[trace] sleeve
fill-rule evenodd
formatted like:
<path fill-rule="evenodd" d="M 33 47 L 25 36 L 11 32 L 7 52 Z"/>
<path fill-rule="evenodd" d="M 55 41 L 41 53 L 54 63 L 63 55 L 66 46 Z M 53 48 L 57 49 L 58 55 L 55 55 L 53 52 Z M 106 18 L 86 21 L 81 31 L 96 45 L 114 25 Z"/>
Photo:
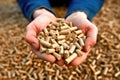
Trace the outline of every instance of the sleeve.
<path fill-rule="evenodd" d="M 92 19 L 97 13 L 101 8 L 105 0 L 71 0 L 66 14 L 66 17 L 73 13 L 74 12 L 78 11 L 82 11 L 86 13 L 88 17 L 89 20 L 93 20 Z"/>
<path fill-rule="evenodd" d="M 54 13 L 51 8 L 49 1 L 50 0 L 17 0 L 18 4 L 19 5 L 21 9 L 23 14 L 25 17 L 26 18 L 30 21 L 32 21 L 33 20 L 32 15 L 35 10 L 39 8 L 45 8 L 49 11 L 53 13 Z"/>

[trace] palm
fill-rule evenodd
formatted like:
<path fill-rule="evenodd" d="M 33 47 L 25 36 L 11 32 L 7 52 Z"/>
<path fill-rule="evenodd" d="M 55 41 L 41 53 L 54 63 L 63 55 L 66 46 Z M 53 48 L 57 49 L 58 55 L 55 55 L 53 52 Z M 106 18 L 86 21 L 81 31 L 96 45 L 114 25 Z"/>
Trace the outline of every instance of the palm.
<path fill-rule="evenodd" d="M 78 14 L 79 15 L 74 15 L 73 17 L 73 15 L 67 18 L 66 20 L 72 22 L 74 26 L 77 26 L 79 30 L 80 28 L 87 37 L 85 41 L 85 45 L 83 51 L 83 56 L 79 57 L 78 57 L 73 61 L 71 63 L 72 66 L 76 66 L 80 64 L 86 60 L 84 59 L 86 59 L 89 52 L 92 46 L 94 46 L 96 42 L 97 37 L 97 33 L 98 31 L 95 25 L 91 23 L 88 19 L 83 17 L 82 15 Z"/>
<path fill-rule="evenodd" d="M 36 38 L 37 34 L 41 31 L 52 21 L 56 20 L 56 18 L 54 17 L 52 18 L 43 14 L 44 15 L 41 15 L 36 18 L 27 26 L 26 31 L 27 29 L 26 37 L 25 37 L 27 42 L 31 45 L 33 53 L 35 54 L 41 59 L 51 62 L 55 62 L 56 58 L 55 60 L 55 57 L 49 54 L 50 55 L 43 53 L 41 54 L 38 50 L 40 46 L 39 45 L 38 39 Z"/>

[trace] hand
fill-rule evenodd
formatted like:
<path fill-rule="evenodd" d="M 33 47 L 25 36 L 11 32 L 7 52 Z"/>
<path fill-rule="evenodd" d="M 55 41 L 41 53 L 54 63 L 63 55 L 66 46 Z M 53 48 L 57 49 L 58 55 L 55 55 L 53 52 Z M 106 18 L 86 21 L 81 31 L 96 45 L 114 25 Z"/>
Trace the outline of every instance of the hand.
<path fill-rule="evenodd" d="M 85 41 L 85 45 L 83 51 L 83 55 L 80 57 L 78 57 L 69 64 L 72 66 L 77 66 L 86 60 L 88 54 L 90 50 L 96 43 L 98 30 L 96 26 L 87 19 L 87 15 L 83 12 L 76 12 L 72 14 L 66 18 L 66 20 L 72 22 L 74 26 L 77 26 L 79 30 L 80 28 L 87 37 Z"/>
<path fill-rule="evenodd" d="M 33 52 L 41 59 L 51 62 L 55 62 L 56 61 L 55 57 L 49 54 L 44 53 L 40 53 L 38 50 L 40 46 L 39 47 L 39 42 L 37 38 L 36 39 L 37 34 L 45 28 L 51 21 L 55 21 L 56 19 L 56 18 L 53 14 L 48 11 L 44 9 L 38 9 L 40 10 L 36 10 L 33 15 L 34 19 L 30 24 L 29 23 L 26 29 L 27 33 L 26 31 L 26 37 L 25 38 L 27 42 L 31 45 L 32 49 Z"/>

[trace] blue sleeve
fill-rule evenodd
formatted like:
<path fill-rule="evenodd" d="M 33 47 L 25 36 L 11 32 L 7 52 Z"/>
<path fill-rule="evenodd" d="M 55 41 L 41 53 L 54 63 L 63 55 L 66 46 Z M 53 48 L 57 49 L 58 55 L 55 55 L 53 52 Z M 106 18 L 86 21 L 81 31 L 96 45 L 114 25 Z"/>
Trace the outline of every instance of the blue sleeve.
<path fill-rule="evenodd" d="M 45 8 L 51 12 L 54 13 L 51 8 L 49 1 L 50 0 L 17 0 L 18 3 L 25 17 L 30 21 L 32 21 L 32 15 L 33 13 L 36 9 L 44 7 Z"/>
<path fill-rule="evenodd" d="M 101 8 L 104 2 L 104 0 L 71 0 L 67 11 L 66 17 L 73 13 L 73 12 L 80 11 L 84 11 L 87 15 L 89 20 L 93 20 L 92 19 L 97 13 Z"/>

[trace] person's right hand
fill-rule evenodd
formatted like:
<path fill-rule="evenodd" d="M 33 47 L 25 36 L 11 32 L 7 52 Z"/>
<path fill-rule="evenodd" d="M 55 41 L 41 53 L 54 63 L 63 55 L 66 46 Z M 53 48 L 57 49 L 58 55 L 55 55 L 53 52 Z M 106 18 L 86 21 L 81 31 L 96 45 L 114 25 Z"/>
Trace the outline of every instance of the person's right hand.
<path fill-rule="evenodd" d="M 39 43 L 40 44 L 37 38 L 36 39 L 37 34 L 45 28 L 51 21 L 55 21 L 56 19 L 56 18 L 53 14 L 48 11 L 44 9 L 38 9 L 40 10 L 36 10 L 33 14 L 33 16 L 34 20 L 30 23 L 27 25 L 26 30 L 27 31 L 26 34 L 25 38 L 26 40 L 31 46 L 33 53 L 34 53 L 41 59 L 51 62 L 55 62 L 56 61 L 55 57 L 49 54 L 44 53 L 40 53 L 38 50 L 40 47 Z"/>

